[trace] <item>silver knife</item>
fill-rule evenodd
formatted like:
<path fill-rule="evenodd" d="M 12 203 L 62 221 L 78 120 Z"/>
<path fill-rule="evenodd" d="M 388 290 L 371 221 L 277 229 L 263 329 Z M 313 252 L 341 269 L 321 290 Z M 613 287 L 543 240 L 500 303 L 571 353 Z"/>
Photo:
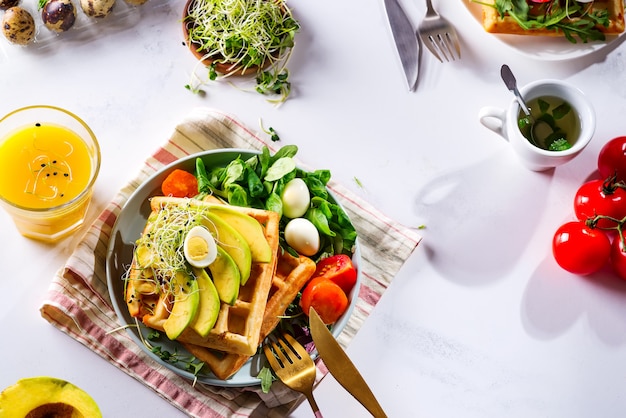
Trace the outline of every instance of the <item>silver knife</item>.
<path fill-rule="evenodd" d="M 384 3 L 392 33 L 401 61 L 405 74 L 409 89 L 409 91 L 414 91 L 417 83 L 419 68 L 419 53 L 420 55 L 419 41 L 410 21 L 397 0 L 384 0 Z"/>
<path fill-rule="evenodd" d="M 336 380 L 376 418 L 386 418 L 387 416 L 373 394 L 365 381 L 347 355 L 330 332 L 317 313 L 311 306 L 309 313 L 309 322 L 311 333 L 316 349 L 327 368 Z"/>

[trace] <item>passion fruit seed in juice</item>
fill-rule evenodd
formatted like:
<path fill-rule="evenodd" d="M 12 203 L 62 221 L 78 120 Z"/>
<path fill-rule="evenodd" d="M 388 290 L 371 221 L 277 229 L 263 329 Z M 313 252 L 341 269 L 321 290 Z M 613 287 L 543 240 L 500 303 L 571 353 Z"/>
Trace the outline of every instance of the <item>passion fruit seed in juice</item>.
<path fill-rule="evenodd" d="M 542 96 L 528 101 L 528 105 L 535 122 L 530 123 L 528 119 L 524 113 L 520 111 L 518 115 L 518 125 L 522 134 L 534 145 L 545 150 L 558 151 L 564 150 L 570 148 L 577 140 L 581 131 L 581 125 L 579 117 L 577 113 L 569 103 L 561 98 L 553 96 Z"/>
<path fill-rule="evenodd" d="M 76 133 L 64 127 L 53 125 L 36 124 L 19 129 L 8 136 L 0 146 L 0 195 L 9 202 L 22 207 L 34 209 L 51 208 L 67 203 L 83 192 L 89 183 L 92 169 L 89 151 L 86 144 Z"/>

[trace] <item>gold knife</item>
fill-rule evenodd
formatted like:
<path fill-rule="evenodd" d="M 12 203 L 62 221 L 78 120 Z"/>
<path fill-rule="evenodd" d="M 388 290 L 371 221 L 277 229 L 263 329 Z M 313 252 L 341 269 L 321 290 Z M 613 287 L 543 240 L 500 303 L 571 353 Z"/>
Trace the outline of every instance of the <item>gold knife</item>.
<path fill-rule="evenodd" d="M 325 325 L 315 310 L 311 306 L 309 314 L 309 318 L 311 334 L 317 350 L 325 365 L 336 380 L 376 418 L 386 418 L 387 416 L 373 394 L 365 381 L 354 365 Z"/>

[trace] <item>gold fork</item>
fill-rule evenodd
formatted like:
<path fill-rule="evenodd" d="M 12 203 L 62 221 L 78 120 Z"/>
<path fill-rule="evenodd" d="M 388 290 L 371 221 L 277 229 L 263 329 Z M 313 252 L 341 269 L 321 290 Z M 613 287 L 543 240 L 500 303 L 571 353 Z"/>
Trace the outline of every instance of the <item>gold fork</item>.
<path fill-rule="evenodd" d="M 316 418 L 323 418 L 321 414 L 312 393 L 316 375 L 316 368 L 312 359 L 304 347 L 300 344 L 290 335 L 286 333 L 274 341 L 268 340 L 264 346 L 265 355 L 271 367 L 280 380 L 288 387 L 305 395 L 314 413 Z"/>

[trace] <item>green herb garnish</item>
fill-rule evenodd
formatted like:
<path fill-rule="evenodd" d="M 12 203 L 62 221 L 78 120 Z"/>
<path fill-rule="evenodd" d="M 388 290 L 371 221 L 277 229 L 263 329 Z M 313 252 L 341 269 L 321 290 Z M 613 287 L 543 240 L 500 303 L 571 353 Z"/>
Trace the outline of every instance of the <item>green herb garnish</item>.
<path fill-rule="evenodd" d="M 154 354 L 164 361 L 182 368 L 187 371 L 192 373 L 196 378 L 204 366 L 204 362 L 201 362 L 192 356 L 186 356 L 180 355 L 176 349 L 172 352 L 163 349 L 161 346 L 152 344 L 144 340 L 144 342 L 153 354 Z M 146 338 L 152 342 L 160 338 L 160 333 L 155 330 L 150 330 L 150 334 Z"/>
<path fill-rule="evenodd" d="M 562 151 L 571 148 L 571 144 L 565 139 L 563 138 L 559 138 L 554 141 L 550 144 L 549 149 L 551 151 Z"/>
<path fill-rule="evenodd" d="M 488 3 L 476 0 L 471 0 L 475 3 L 495 8 L 501 17 L 510 16 L 522 29 L 530 31 L 540 29 L 545 29 L 562 32 L 567 40 L 572 43 L 577 43 L 578 38 L 584 43 L 591 41 L 602 41 L 606 39 L 605 35 L 599 28 L 609 26 L 610 22 L 608 10 L 592 10 L 593 2 L 585 4 L 570 0 L 561 1 L 556 0 L 534 5 L 532 9 L 526 0 L 497 0 L 493 3 Z"/>
<path fill-rule="evenodd" d="M 261 382 L 261 388 L 264 393 L 268 393 L 274 380 L 276 380 L 273 373 L 271 369 L 267 367 L 263 367 L 258 374 L 257 377 Z"/>

